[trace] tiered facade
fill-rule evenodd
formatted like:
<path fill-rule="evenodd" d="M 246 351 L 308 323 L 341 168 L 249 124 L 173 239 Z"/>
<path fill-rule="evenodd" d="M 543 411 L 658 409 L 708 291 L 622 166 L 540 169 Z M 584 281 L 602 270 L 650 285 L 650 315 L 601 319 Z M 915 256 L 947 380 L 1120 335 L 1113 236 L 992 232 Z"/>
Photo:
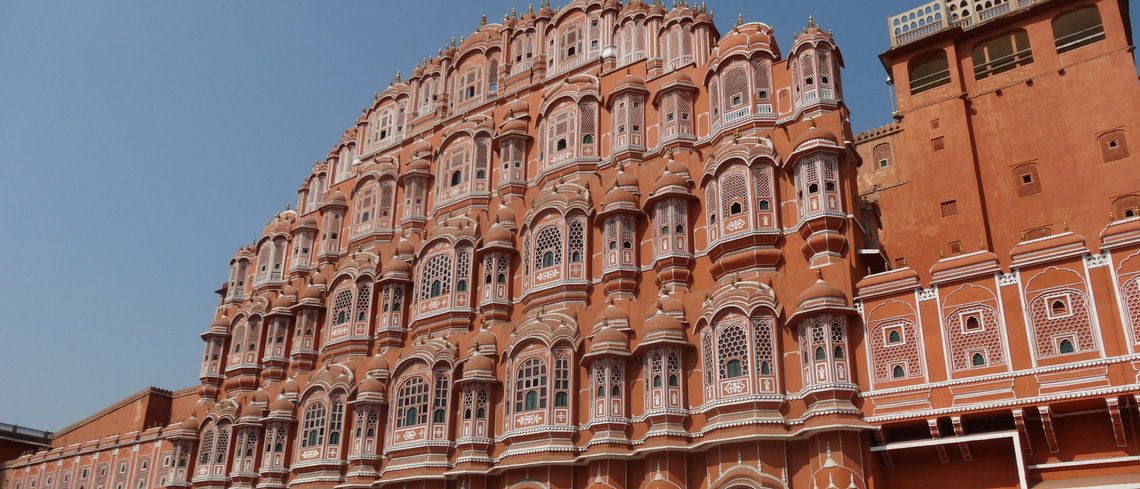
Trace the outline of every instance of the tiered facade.
<path fill-rule="evenodd" d="M 721 36 L 705 7 L 577 0 L 555 11 L 549 5 L 478 27 L 381 91 L 301 185 L 296 209 L 277 213 L 257 241 L 234 255 L 214 320 L 205 331 L 199 386 L 192 392 L 147 394 L 165 407 L 162 427 L 122 419 L 116 436 L 90 444 L 76 438 L 3 465 L 3 489 L 83 489 L 339 487 L 490 488 L 902 488 L 955 476 L 967 486 L 1014 487 L 1094 475 L 1127 481 L 1138 458 L 1136 392 L 1140 392 L 1140 221 L 1129 208 L 1110 217 L 1072 209 L 1073 230 L 1025 237 L 1002 195 L 983 190 L 993 158 L 1022 158 L 995 144 L 1034 149 L 1033 134 L 976 134 L 976 126 L 1000 116 L 976 113 L 994 97 L 1058 94 L 1053 77 L 1109 78 L 1124 90 L 1120 107 L 1140 102 L 1123 7 L 1112 0 L 1086 3 L 1077 46 L 1026 59 L 998 59 L 1001 47 L 982 46 L 983 71 L 967 74 L 956 65 L 972 59 L 952 48 L 1017 24 L 1069 26 L 1072 2 L 1023 0 L 975 25 L 950 24 L 902 37 L 883 58 L 900 90 L 898 124 L 857 137 L 851 133 L 840 77 L 842 59 L 832 34 L 809 21 L 782 51 L 769 25 L 739 21 Z M 1114 160 L 1097 169 L 1093 193 L 1140 189 L 1133 158 L 1118 127 Z M 964 221 L 925 222 L 915 207 L 946 190 L 959 196 L 952 206 Z M 942 125 L 950 159 L 932 168 L 924 139 Z M 930 246 L 931 236 L 970 234 L 983 250 Z M 1069 164 L 1082 165 L 1084 136 L 1062 119 L 1059 134 L 1074 133 Z M 978 73 L 1001 78 L 985 89 L 973 86 Z M 1037 25 L 1027 37 L 1042 43 L 1053 31 Z M 1112 122 L 1126 129 L 1140 110 Z"/>

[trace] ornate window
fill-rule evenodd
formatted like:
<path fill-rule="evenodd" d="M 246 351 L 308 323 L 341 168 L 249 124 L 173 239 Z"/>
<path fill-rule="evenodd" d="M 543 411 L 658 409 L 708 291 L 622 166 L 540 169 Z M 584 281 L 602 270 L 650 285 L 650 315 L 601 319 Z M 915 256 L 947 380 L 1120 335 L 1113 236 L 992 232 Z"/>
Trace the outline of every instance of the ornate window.
<path fill-rule="evenodd" d="M 872 364 L 876 381 L 884 381 L 897 380 L 910 377 L 919 377 L 923 375 L 920 359 L 921 352 L 916 328 L 913 322 L 909 320 L 888 320 L 869 324 L 870 334 Z"/>
<path fill-rule="evenodd" d="M 805 387 L 834 382 L 848 382 L 849 365 L 847 361 L 845 331 L 845 319 L 841 316 L 822 315 L 803 320 L 799 327 L 799 340 Z"/>
<path fill-rule="evenodd" d="M 644 380 L 646 387 L 646 409 L 649 410 L 682 408 L 681 356 L 679 351 L 667 348 L 651 350 L 647 356 L 646 354 L 644 371 L 647 375 Z M 711 352 L 707 358 L 711 361 Z"/>
<path fill-rule="evenodd" d="M 324 214 L 324 225 L 322 228 L 322 242 L 321 255 L 336 254 L 340 249 L 340 235 L 342 224 L 342 219 L 341 210 L 334 209 Z"/>
<path fill-rule="evenodd" d="M 341 149 L 335 161 L 336 175 L 336 182 L 340 182 L 345 180 L 352 176 L 352 169 L 355 152 L 355 145 L 349 144 Z"/>
<path fill-rule="evenodd" d="M 531 358 L 523 362 L 516 371 L 515 382 L 515 413 L 546 409 L 547 399 L 547 365 L 541 358 Z"/>
<path fill-rule="evenodd" d="M 625 65 L 637 60 L 645 58 L 646 45 L 645 44 L 645 31 L 646 27 L 635 20 L 629 20 L 621 25 L 618 30 L 615 43 L 619 53 L 619 66 Z"/>
<path fill-rule="evenodd" d="M 534 265 L 536 270 L 540 270 L 551 266 L 560 265 L 562 261 L 563 241 L 561 228 L 556 225 L 548 225 L 539 232 L 536 239 L 536 246 L 534 260 Z"/>
<path fill-rule="evenodd" d="M 554 393 L 554 408 L 564 408 L 569 406 L 570 370 L 570 363 L 569 354 L 565 352 L 557 352 L 555 355 L 555 361 L 553 389 Z"/>
<path fill-rule="evenodd" d="M 302 231 L 296 231 L 293 240 L 293 252 L 291 268 L 295 270 L 307 270 L 311 262 L 311 256 L 314 234 L 310 231 Z"/>
<path fill-rule="evenodd" d="M 800 161 L 796 168 L 797 199 L 802 218 L 812 217 L 820 213 L 840 211 L 841 205 L 838 187 L 837 161 L 834 155 L 827 153 L 813 155 L 806 157 Z"/>
<path fill-rule="evenodd" d="M 263 242 L 260 248 L 257 260 L 257 273 L 254 281 L 255 285 L 258 285 L 270 282 L 277 282 L 282 281 L 287 247 L 287 242 L 285 238 L 278 237 L 272 240 Z"/>
<path fill-rule="evenodd" d="M 596 419 L 624 417 L 624 404 L 623 397 L 625 389 L 623 381 L 623 361 L 612 359 L 595 360 L 592 365 L 593 373 L 593 390 L 594 409 L 591 416 Z"/>
<path fill-rule="evenodd" d="M 1030 65 L 1033 61 L 1031 48 L 1026 31 L 1018 29 L 980 43 L 975 46 L 972 53 L 974 68 L 975 78 L 979 80 L 1023 66 Z"/>
<path fill-rule="evenodd" d="M 432 420 L 432 424 L 445 424 L 447 420 L 447 412 L 449 396 L 449 388 L 450 380 L 447 373 L 440 371 L 435 374 L 433 403 Z"/>
<path fill-rule="evenodd" d="M 427 381 L 423 377 L 417 376 L 411 376 L 397 389 L 396 412 L 396 428 L 404 428 L 421 425 L 427 423 L 428 400 L 429 394 Z"/>
<path fill-rule="evenodd" d="M 499 185 L 501 186 L 507 183 L 513 183 L 517 184 L 524 183 L 526 178 L 524 165 L 526 157 L 525 152 L 526 140 L 518 137 L 506 138 L 500 143 L 500 157 L 502 164 L 502 179 Z"/>
<path fill-rule="evenodd" d="M 324 439 L 326 423 L 326 406 L 322 400 L 313 400 L 304 412 L 301 425 L 301 448 L 323 446 L 325 439 Z"/>
<path fill-rule="evenodd" d="M 1098 142 L 1102 155 L 1102 159 L 1105 163 L 1120 160 L 1126 158 L 1130 155 L 1127 144 L 1124 131 L 1122 130 L 1115 130 L 1103 134 L 1098 137 Z"/>
<path fill-rule="evenodd" d="M 713 400 L 758 393 L 773 393 L 777 391 L 777 375 L 774 339 L 774 318 L 766 316 L 748 318 L 736 313 L 729 313 L 716 319 L 702 336 L 702 353 L 705 371 L 706 402 Z M 651 385 L 656 385 L 657 379 L 650 378 Z"/>
<path fill-rule="evenodd" d="M 655 204 L 653 213 L 654 249 L 658 259 L 679 254 L 687 255 L 689 251 L 688 238 L 687 204 L 684 200 L 676 199 L 661 200 Z"/>
<path fill-rule="evenodd" d="M 668 141 L 678 136 L 693 136 L 692 107 L 692 95 L 688 90 L 680 89 L 675 89 L 660 95 L 659 106 L 659 112 L 661 116 L 660 125 L 662 129 L 662 139 Z"/>
<path fill-rule="evenodd" d="M 463 388 L 462 399 L 462 406 L 461 437 L 466 438 L 470 437 L 485 438 L 489 436 L 488 418 L 489 401 L 488 388 L 482 384 L 469 384 Z"/>
<path fill-rule="evenodd" d="M 613 124 L 613 150 L 618 151 L 631 148 L 644 149 L 643 131 L 644 119 L 644 97 L 637 93 L 624 93 L 617 97 L 612 106 Z"/>
<path fill-rule="evenodd" d="M 1015 179 L 1014 181 L 1018 197 L 1025 197 L 1042 192 L 1042 188 L 1037 166 L 1036 164 L 1025 164 L 1015 167 L 1013 171 Z"/>
<path fill-rule="evenodd" d="M 1084 293 L 1072 288 L 1060 288 L 1041 293 L 1032 300 L 1029 307 L 1034 330 L 1036 353 L 1038 358 L 1044 359 L 1070 353 L 1080 353 L 1098 350 L 1090 321 L 1089 310 Z"/>
<path fill-rule="evenodd" d="M 353 236 L 362 236 L 367 234 L 377 228 L 379 195 L 379 184 L 374 180 L 369 180 L 354 196 L 353 210 L 354 214 L 351 228 Z"/>
<path fill-rule="evenodd" d="M 572 63 L 577 61 L 577 58 L 584 56 L 584 41 L 581 22 L 571 22 L 562 31 L 560 38 L 560 53 L 561 62 L 560 70 L 568 69 L 573 67 Z"/>
<path fill-rule="evenodd" d="M 627 215 L 608 217 L 605 222 L 606 246 L 604 267 L 607 271 L 622 268 L 636 268 L 637 264 L 634 231 L 634 219 Z"/>
<path fill-rule="evenodd" d="M 1089 5 L 1061 15 L 1052 20 L 1052 25 L 1055 43 L 1058 53 L 1062 53 L 1104 40 L 1105 33 L 1099 12 L 1095 5 Z"/>
<path fill-rule="evenodd" d="M 231 263 L 231 270 L 227 292 L 227 299 L 232 300 L 240 300 L 244 298 L 244 290 L 246 277 L 248 273 L 249 261 L 243 258 L 235 261 Z"/>
<path fill-rule="evenodd" d="M 476 101 L 480 100 L 482 85 L 482 69 L 478 65 L 467 69 L 457 84 L 460 88 L 456 98 L 462 105 L 468 102 Z"/>
<path fill-rule="evenodd" d="M 533 58 L 534 32 L 518 33 L 511 44 L 511 51 L 514 56 L 514 62 L 512 64 L 511 75 L 515 74 L 530 68 Z"/>
<path fill-rule="evenodd" d="M 875 145 L 872 151 L 872 159 L 875 163 L 875 169 L 879 169 L 888 167 L 894 165 L 893 151 L 890 143 L 881 143 L 876 145 Z"/>
<path fill-rule="evenodd" d="M 917 94 L 950 83 L 950 70 L 947 56 L 944 50 L 938 50 L 925 53 L 915 57 L 908 64 L 908 75 L 911 94 Z"/>
<path fill-rule="evenodd" d="M 422 301 L 428 299 L 437 297 L 450 292 L 451 282 L 450 278 L 452 266 L 450 254 L 444 254 L 434 255 L 424 263 L 421 274 L 419 299 Z"/>

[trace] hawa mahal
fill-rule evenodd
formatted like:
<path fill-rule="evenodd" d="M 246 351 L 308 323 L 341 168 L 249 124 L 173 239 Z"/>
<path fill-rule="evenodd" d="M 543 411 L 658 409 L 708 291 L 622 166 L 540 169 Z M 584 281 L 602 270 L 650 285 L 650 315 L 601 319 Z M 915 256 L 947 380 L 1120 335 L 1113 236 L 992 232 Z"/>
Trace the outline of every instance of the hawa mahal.
<path fill-rule="evenodd" d="M 937 0 L 887 19 L 891 47 L 880 57 L 895 97 L 893 123 L 853 135 L 841 75 L 843 57 L 831 32 L 813 22 L 778 37 L 770 25 L 738 19 L 722 34 L 704 5 L 574 0 L 556 9 L 547 3 L 476 27 L 379 91 L 300 185 L 296 207 L 273 216 L 258 240 L 234 253 L 213 319 L 205 326 L 199 385 L 174 392 L 150 387 L 71 426 L 39 438 L 0 434 L 9 459 L 0 466 L 2 489 L 551 488 L 779 488 L 841 489 L 939 487 L 1140 487 L 1140 166 L 1127 141 L 1140 122 L 1140 96 L 1126 0 Z"/>

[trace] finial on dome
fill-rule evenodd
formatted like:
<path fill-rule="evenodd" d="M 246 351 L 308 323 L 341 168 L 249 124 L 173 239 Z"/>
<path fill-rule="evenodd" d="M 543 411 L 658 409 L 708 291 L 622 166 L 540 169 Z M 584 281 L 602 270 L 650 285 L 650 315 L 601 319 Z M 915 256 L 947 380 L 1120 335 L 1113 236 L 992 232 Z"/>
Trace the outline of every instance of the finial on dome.
<path fill-rule="evenodd" d="M 811 128 L 817 128 L 816 123 L 813 116 L 813 118 L 809 118 L 809 124 Z"/>
<path fill-rule="evenodd" d="M 734 144 L 739 142 L 740 137 L 740 133 L 739 130 L 736 130 L 733 134 L 733 142 Z"/>
<path fill-rule="evenodd" d="M 816 274 L 817 280 L 822 281 L 823 279 L 822 273 L 822 269 L 820 268 L 816 268 Z"/>
<path fill-rule="evenodd" d="M 399 83 L 402 81 L 402 75 L 400 70 L 397 70 L 396 75 L 396 82 Z"/>
<path fill-rule="evenodd" d="M 481 26 L 486 26 L 487 22 L 487 18 L 485 13 L 483 13 L 481 18 L 480 25 Z"/>
<path fill-rule="evenodd" d="M 945 258 L 945 253 L 943 249 L 939 249 L 939 257 L 941 258 Z"/>
<path fill-rule="evenodd" d="M 455 47 L 456 45 L 456 38 L 453 36 L 451 40 L 451 47 Z"/>
<path fill-rule="evenodd" d="M 808 26 L 811 27 L 815 27 L 813 15 L 809 15 L 809 21 Z"/>
<path fill-rule="evenodd" d="M 1063 223 L 1063 230 L 1067 233 L 1070 229 L 1068 224 L 1067 221 Z"/>
<path fill-rule="evenodd" d="M 743 19 L 742 13 L 738 13 L 738 17 L 735 26 L 734 24 L 734 28 L 737 28 L 743 25 L 744 22 Z"/>
<path fill-rule="evenodd" d="M 533 3 L 529 4 L 528 3 L 528 8 L 527 13 L 529 14 L 533 14 Z"/>

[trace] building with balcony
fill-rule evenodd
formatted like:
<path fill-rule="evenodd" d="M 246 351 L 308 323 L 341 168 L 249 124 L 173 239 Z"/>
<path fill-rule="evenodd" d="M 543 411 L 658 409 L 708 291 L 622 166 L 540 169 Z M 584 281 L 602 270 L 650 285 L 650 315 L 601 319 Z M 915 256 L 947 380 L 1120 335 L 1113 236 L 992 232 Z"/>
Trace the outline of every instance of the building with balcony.
<path fill-rule="evenodd" d="M 955 482 L 965 487 L 1132 487 L 1137 478 L 1140 369 L 1140 183 L 1126 141 L 1140 100 L 1125 1 L 935 2 L 889 18 L 891 48 L 881 56 L 897 94 L 896 121 L 866 134 L 852 134 L 842 81 L 843 58 L 834 36 L 811 19 L 778 42 L 770 25 L 740 19 L 722 34 L 703 5 L 574 0 L 556 10 L 547 3 L 475 28 L 378 93 L 301 183 L 296 207 L 275 214 L 257 241 L 234 252 L 213 319 L 204 330 L 199 386 L 149 395 L 166 403 L 151 424 L 108 416 L 101 427 L 0 465 L 1 489 L 296 488 L 899 488 Z"/>

